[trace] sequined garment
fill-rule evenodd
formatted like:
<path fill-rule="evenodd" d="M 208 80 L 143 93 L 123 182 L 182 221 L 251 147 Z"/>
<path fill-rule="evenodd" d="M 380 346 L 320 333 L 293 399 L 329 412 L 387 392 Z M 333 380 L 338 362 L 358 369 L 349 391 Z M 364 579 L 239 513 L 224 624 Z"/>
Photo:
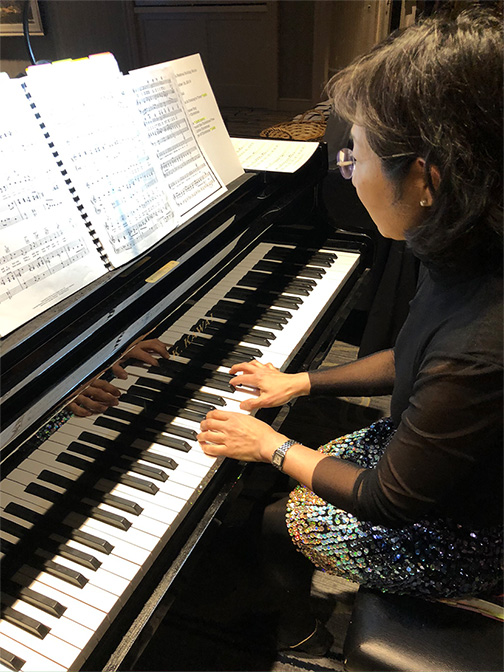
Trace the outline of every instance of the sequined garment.
<path fill-rule="evenodd" d="M 73 416 L 73 413 L 65 409 L 52 417 L 51 420 L 41 427 L 37 433 L 33 436 L 32 443 L 33 447 L 37 447 L 52 436 L 55 432 Z"/>
<path fill-rule="evenodd" d="M 481 594 L 493 590 L 502 583 L 503 535 L 502 527 L 480 530 L 473 530 L 449 520 L 422 521 L 392 529 L 359 520 L 354 516 L 324 501 L 304 486 L 297 486 L 290 495 L 287 507 L 287 526 L 294 543 L 318 568 L 368 587 L 396 593 L 437 597 L 452 597 Z M 394 431 L 392 422 L 385 418 L 367 428 L 339 438 L 319 448 L 319 451 L 352 461 L 368 468 L 376 465 Z"/>

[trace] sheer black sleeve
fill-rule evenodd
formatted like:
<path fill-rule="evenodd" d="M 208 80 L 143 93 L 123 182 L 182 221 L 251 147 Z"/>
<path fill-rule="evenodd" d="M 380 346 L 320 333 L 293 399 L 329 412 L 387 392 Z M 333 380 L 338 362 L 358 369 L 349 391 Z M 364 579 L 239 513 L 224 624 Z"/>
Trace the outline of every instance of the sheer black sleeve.
<path fill-rule="evenodd" d="M 451 515 L 456 519 L 476 516 L 482 512 L 487 518 L 492 514 L 468 509 L 468 502 L 482 501 L 480 497 L 467 497 L 468 492 L 497 481 L 495 474 L 502 480 L 502 391 L 502 369 L 497 365 L 466 356 L 458 359 L 432 358 L 425 366 L 416 380 L 408 408 L 403 412 L 400 424 L 376 467 L 372 469 L 354 468 L 353 473 L 353 493 L 351 502 L 346 501 L 344 507 L 338 491 L 337 465 L 343 461 L 333 458 L 319 462 L 313 476 L 313 488 L 316 494 L 362 519 L 389 526 L 395 526 L 415 521 L 433 513 Z M 494 510 L 501 507 L 498 493 L 491 493 Z M 347 470 L 344 482 L 347 491 L 349 474 Z"/>

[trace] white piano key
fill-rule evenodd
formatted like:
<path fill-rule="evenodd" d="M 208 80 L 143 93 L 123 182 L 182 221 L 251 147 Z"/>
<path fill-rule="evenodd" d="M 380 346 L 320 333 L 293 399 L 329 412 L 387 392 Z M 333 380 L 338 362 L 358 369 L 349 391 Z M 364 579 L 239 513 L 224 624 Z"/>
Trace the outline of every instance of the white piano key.
<path fill-rule="evenodd" d="M 67 582 L 44 571 L 40 571 L 24 563 L 13 576 L 13 581 L 18 581 L 18 577 L 25 575 L 33 580 L 37 580 L 39 585 L 42 584 L 55 588 L 62 595 L 68 595 L 86 604 L 92 605 L 106 614 L 110 613 L 118 601 L 118 597 L 112 593 L 90 583 L 81 588 L 75 586 Z M 64 598 L 61 598 L 61 603 L 64 604 Z"/>
<path fill-rule="evenodd" d="M 69 668 L 64 665 L 61 665 L 19 642 L 4 634 L 0 634 L 0 646 L 26 662 L 21 668 L 22 672 L 64 672 Z M 12 672 L 8 667 L 1 666 L 0 669 Z"/>
<path fill-rule="evenodd" d="M 0 634 L 13 640 L 44 657 L 56 664 L 68 669 L 81 654 L 79 648 L 54 636 L 50 632 L 43 640 L 0 618 Z"/>
<path fill-rule="evenodd" d="M 106 628 L 110 623 L 108 614 L 97 605 L 86 603 L 58 590 L 55 588 L 44 583 L 38 579 L 24 573 L 18 572 L 17 577 L 17 581 L 20 585 L 31 588 L 39 592 L 49 598 L 55 599 L 66 607 L 65 616 L 77 621 L 95 633 L 103 624 Z"/>
<path fill-rule="evenodd" d="M 60 618 L 51 615 L 21 600 L 16 600 L 12 605 L 13 609 L 42 623 L 50 629 L 51 634 L 77 647 L 81 650 L 87 645 L 89 641 L 94 635 L 93 631 L 80 623 L 80 621 L 68 618 L 66 611 Z"/>
<path fill-rule="evenodd" d="M 72 548 L 95 556 L 101 563 L 101 568 L 127 579 L 131 580 L 142 571 L 142 562 L 133 562 L 131 556 L 132 544 L 117 543 L 109 555 L 95 551 L 77 541 L 70 539 L 66 539 L 60 535 L 53 533 L 50 538 L 66 544 Z M 29 471 L 23 472 L 18 468 L 9 475 L 15 478 L 19 477 L 26 481 L 34 476 Z M 168 523 L 166 510 L 162 508 L 155 519 Z M 156 509 L 151 505 L 148 515 L 153 518 L 152 511 Z M 130 497 L 131 501 L 136 501 L 136 497 Z M 50 464 L 45 466 L 52 471 Z M 27 466 L 25 460 L 22 466 Z M 104 493 L 109 491 L 105 488 Z M 120 512 L 116 508 L 115 512 Z"/>

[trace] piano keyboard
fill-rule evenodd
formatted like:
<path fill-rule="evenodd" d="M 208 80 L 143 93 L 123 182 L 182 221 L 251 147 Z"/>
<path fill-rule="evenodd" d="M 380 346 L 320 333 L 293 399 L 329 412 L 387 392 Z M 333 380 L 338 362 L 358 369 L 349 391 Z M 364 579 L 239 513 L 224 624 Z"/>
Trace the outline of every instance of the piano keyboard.
<path fill-rule="evenodd" d="M 173 345 L 171 358 L 154 367 L 137 364 L 127 365 L 128 379 L 113 382 L 124 391 L 118 406 L 97 417 L 70 419 L 2 481 L 1 502 L 2 516 L 1 543 L 2 556 L 13 550 L 27 532 L 38 525 L 43 534 L 40 546 L 24 565 L 21 559 L 15 574 L 2 584 L 2 617 L 0 621 L 0 670 L 39 672 L 79 669 L 99 641 L 222 461 L 205 455 L 196 440 L 201 420 L 212 407 L 242 412 L 238 406 L 251 392 L 230 387 L 229 366 L 252 358 L 285 369 L 325 309 L 329 305 L 359 262 L 359 254 L 325 249 L 311 252 L 304 260 L 294 247 L 261 243 L 163 333 L 158 338 Z"/>

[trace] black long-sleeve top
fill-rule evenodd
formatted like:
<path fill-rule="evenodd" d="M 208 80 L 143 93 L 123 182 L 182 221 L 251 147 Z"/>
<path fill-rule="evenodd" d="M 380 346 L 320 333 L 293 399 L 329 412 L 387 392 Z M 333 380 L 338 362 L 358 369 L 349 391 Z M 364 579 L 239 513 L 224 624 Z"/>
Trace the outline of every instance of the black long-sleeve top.
<path fill-rule="evenodd" d="M 395 345 L 395 381 L 391 404 L 391 417 L 397 429 L 375 468 L 356 472 L 352 500 L 346 508 L 361 519 L 388 526 L 397 526 L 425 518 L 444 517 L 480 528 L 502 522 L 503 504 L 503 408 L 502 404 L 503 374 L 502 358 L 503 346 L 502 277 L 490 275 L 441 279 L 422 267 L 416 294 L 410 305 L 410 311 Z M 328 501 L 341 505 L 341 499 L 331 489 L 331 469 L 336 467 L 336 458 L 328 458 L 317 465 L 313 477 L 313 490 Z"/>

